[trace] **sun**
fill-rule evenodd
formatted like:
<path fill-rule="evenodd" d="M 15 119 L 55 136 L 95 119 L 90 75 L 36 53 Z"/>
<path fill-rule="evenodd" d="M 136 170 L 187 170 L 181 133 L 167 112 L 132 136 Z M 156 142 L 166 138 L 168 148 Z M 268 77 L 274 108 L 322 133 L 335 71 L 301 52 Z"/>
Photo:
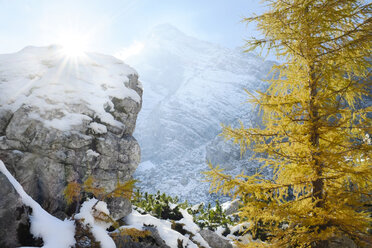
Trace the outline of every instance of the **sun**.
<path fill-rule="evenodd" d="M 87 48 L 88 46 L 89 40 L 86 35 L 78 33 L 79 32 L 66 32 L 62 34 L 61 34 L 58 40 L 58 42 L 62 47 L 61 51 L 64 56 L 71 58 L 76 58 L 84 56 Z"/>

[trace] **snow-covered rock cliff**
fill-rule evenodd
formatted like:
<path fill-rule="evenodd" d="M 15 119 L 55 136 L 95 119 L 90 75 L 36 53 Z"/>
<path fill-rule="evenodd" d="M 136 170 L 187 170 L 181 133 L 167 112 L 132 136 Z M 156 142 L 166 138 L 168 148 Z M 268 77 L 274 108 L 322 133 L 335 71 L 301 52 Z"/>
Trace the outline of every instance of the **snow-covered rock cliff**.
<path fill-rule="evenodd" d="M 64 209 L 63 191 L 68 181 L 76 181 L 81 182 L 91 175 L 105 190 L 113 190 L 118 179 L 123 182 L 131 178 L 140 160 L 140 147 L 132 135 L 136 122 L 137 115 L 141 107 L 142 87 L 134 70 L 119 60 L 109 56 L 90 53 L 77 57 L 68 57 L 60 46 L 28 47 L 17 53 L 0 55 L 0 157 L 28 194 L 49 212 L 61 216 Z M 130 204 L 126 199 L 112 205 L 121 206 L 113 211 L 117 217 L 123 217 L 131 210 Z M 0 224 L 5 217 L 3 210 L 0 214 Z"/>
<path fill-rule="evenodd" d="M 216 137 L 221 131 L 220 123 L 229 124 L 237 124 L 237 119 L 241 119 L 247 124 L 255 123 L 257 119 L 257 112 L 248 104 L 243 104 L 248 99 L 244 89 L 252 91 L 265 88 L 263 80 L 267 75 L 273 63 L 265 61 L 261 58 L 252 54 L 243 53 L 239 50 L 232 50 L 188 36 L 170 25 L 162 25 L 154 29 L 143 42 L 141 52 L 124 60 L 129 64 L 134 66 L 139 72 L 144 86 L 143 109 L 140 113 L 135 135 L 141 146 L 143 163 L 135 175 L 142 183 L 144 190 L 153 191 L 160 190 L 196 202 L 210 199 L 208 192 L 208 185 L 201 182 L 202 176 L 200 172 L 209 169 L 206 165 L 206 149 L 208 153 L 208 158 L 214 162 L 228 164 L 229 156 L 234 156 L 233 161 L 240 160 L 239 148 L 224 144 Z M 244 168 L 240 165 L 230 163 L 230 170 L 240 171 Z M 251 162 L 241 161 L 245 165 Z"/>

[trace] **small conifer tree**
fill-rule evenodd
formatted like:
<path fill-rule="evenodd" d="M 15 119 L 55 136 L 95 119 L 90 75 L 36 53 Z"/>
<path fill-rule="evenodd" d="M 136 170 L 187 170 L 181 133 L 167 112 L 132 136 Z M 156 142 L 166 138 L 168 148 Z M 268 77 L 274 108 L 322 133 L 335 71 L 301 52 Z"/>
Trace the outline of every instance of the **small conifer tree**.
<path fill-rule="evenodd" d="M 244 19 L 248 22 L 257 22 L 258 29 L 262 31 L 264 38 L 249 40 L 247 44 L 251 49 L 258 47 L 274 50 L 279 58 L 287 62 L 273 67 L 273 76 L 267 91 L 251 95 L 251 101 L 259 106 L 262 114 L 264 128 L 246 128 L 242 123 L 240 128 L 223 127 L 223 136 L 240 145 L 243 152 L 247 149 L 253 149 L 256 153 L 256 157 L 264 166 L 272 168 L 273 178 L 267 179 L 259 172 L 250 176 L 242 174 L 236 177 L 229 176 L 217 167 L 206 173 L 214 191 L 241 197 L 244 205 L 241 209 L 241 220 L 249 222 L 251 233 L 263 226 L 269 235 L 266 245 L 273 247 L 328 247 L 329 241 L 335 238 L 348 237 L 363 247 L 371 247 L 371 239 L 368 233 L 371 221 L 367 206 L 371 201 L 372 190 L 371 145 L 369 136 L 371 132 L 371 123 L 368 113 L 372 109 L 361 103 L 365 97 L 370 97 L 370 91 L 372 30 L 371 5 L 359 0 L 266 0 L 268 11 L 261 15 Z M 249 243 L 241 247 L 256 247 L 258 243 Z"/>

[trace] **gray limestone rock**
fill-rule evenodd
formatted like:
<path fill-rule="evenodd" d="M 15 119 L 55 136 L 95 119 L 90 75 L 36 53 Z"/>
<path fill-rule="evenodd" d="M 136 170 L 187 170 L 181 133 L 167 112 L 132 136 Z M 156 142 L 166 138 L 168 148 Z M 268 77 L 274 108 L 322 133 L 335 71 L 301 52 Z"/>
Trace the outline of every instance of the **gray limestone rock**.
<path fill-rule="evenodd" d="M 17 110 L 1 132 L 7 133 L 0 138 L 0 151 L 5 161 L 12 160 L 11 165 L 17 179 L 29 194 L 45 208 L 52 213 L 64 208 L 63 197 L 63 191 L 67 183 L 74 180 L 83 181 L 91 175 L 98 181 L 99 185 L 109 191 L 115 187 L 117 179 L 123 182 L 131 178 L 140 160 L 140 149 L 138 143 L 131 135 L 135 124 L 135 111 L 139 112 L 140 106 L 133 112 L 133 117 L 130 121 L 130 129 L 122 132 L 127 134 L 118 135 L 108 131 L 103 134 L 94 134 L 89 132 L 89 123 L 79 126 L 77 130 L 63 131 L 44 126 L 43 123 L 30 117 L 33 112 L 38 110 L 31 107 L 23 106 Z M 14 162 L 14 152 L 18 152 L 18 160 Z"/>
<path fill-rule="evenodd" d="M 116 220 L 122 219 L 124 217 L 128 215 L 132 212 L 131 204 L 130 200 L 129 200 L 125 198 L 111 198 L 106 200 L 108 207 L 108 208 L 113 218 Z"/>
<path fill-rule="evenodd" d="M 90 104 L 83 101 L 79 103 L 66 101 L 62 105 L 51 98 L 46 97 L 41 100 L 53 107 L 51 111 L 41 109 L 37 102 L 17 105 L 7 105 L 6 101 L 0 102 L 0 158 L 29 195 L 34 199 L 47 211 L 53 215 L 63 218 L 67 208 L 62 192 L 70 181 L 84 182 L 90 175 L 94 178 L 97 186 L 102 187 L 108 192 L 114 189 L 118 180 L 122 183 L 130 180 L 140 160 L 140 148 L 136 140 L 132 135 L 136 124 L 136 119 L 142 104 L 142 87 L 134 70 L 130 69 L 121 62 L 112 58 L 100 57 L 104 62 L 111 61 L 111 68 L 124 68 L 123 72 L 119 75 L 128 92 L 114 92 L 115 97 L 111 96 L 101 110 L 105 112 L 99 116 L 94 111 Z M 6 233 L 9 239 L 5 241 L 1 240 L 0 247 L 13 247 L 17 245 L 15 236 L 19 221 L 15 215 L 17 208 L 22 206 L 17 197 L 0 174 L 0 236 Z M 109 200 L 109 208 L 114 217 L 119 219 L 131 212 L 131 203 L 126 199 Z M 57 122 L 67 114 L 76 115 L 82 120 L 79 124 L 69 123 L 69 129 L 59 128 L 50 124 L 65 125 Z M 119 80 L 109 75 L 101 83 L 105 86 L 105 80 Z M 6 92 L 0 92 L 0 99 L 7 99 Z M 36 50 L 45 51 L 41 48 L 29 48 L 26 52 Z M 15 243 L 9 243 L 13 237 Z M 14 76 L 10 71 L 8 77 Z M 102 86 L 103 92 L 108 89 Z M 92 71 L 93 79 L 96 72 Z M 31 89 L 27 94 L 33 94 Z"/>
<path fill-rule="evenodd" d="M 0 191 L 1 196 L 0 207 L 0 247 L 14 247 L 19 246 L 18 240 L 13 238 L 17 236 L 17 229 L 18 223 L 14 222 L 18 218 L 15 215 L 17 208 L 21 208 L 23 204 L 20 198 L 6 177 L 0 172 L 0 186 L 1 184 Z"/>
<path fill-rule="evenodd" d="M 29 232 L 29 224 L 28 220 L 29 216 L 29 210 L 26 206 L 25 208 L 20 197 L 6 177 L 0 172 L 0 193 L 1 197 L 0 204 L 0 247 L 5 248 L 10 248 L 17 247 L 21 245 L 29 245 L 28 241 L 33 238 Z"/>
<path fill-rule="evenodd" d="M 147 226 L 149 227 L 144 227 L 144 230 L 147 230 L 151 232 L 151 237 L 154 238 L 155 242 L 157 246 L 157 247 L 166 248 L 170 248 L 160 236 L 158 230 L 154 227 L 153 227 Z"/>
<path fill-rule="evenodd" d="M 341 248 L 339 247 L 346 248 L 357 248 L 357 246 L 354 241 L 349 238 L 345 236 L 341 237 L 334 238 L 328 241 L 328 244 L 329 248 Z"/>
<path fill-rule="evenodd" d="M 113 239 L 117 247 L 136 248 L 170 248 L 160 236 L 158 230 L 154 227 L 143 227 L 143 230 L 146 230 L 150 232 L 150 235 L 144 238 L 141 238 L 141 240 L 136 240 L 127 235 L 119 236 L 114 236 Z"/>
<path fill-rule="evenodd" d="M 239 199 L 236 199 L 230 202 L 229 203 L 226 208 L 224 208 L 226 215 L 229 215 L 236 214 L 241 206 L 241 203 Z"/>
<path fill-rule="evenodd" d="M 203 238 L 209 245 L 212 248 L 233 248 L 233 247 L 229 241 L 220 237 L 219 235 L 214 232 L 207 229 L 202 229 L 199 233 Z"/>

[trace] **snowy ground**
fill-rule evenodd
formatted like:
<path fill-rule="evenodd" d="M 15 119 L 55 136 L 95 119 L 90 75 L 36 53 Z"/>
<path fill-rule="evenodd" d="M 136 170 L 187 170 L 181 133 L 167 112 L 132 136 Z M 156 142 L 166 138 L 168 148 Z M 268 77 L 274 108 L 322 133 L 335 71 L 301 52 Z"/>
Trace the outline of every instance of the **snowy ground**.
<path fill-rule="evenodd" d="M 32 216 L 30 217 L 31 227 L 30 231 L 34 237 L 42 239 L 44 243 L 43 248 L 69 248 L 74 246 L 76 242 L 74 237 L 75 233 L 75 224 L 73 219 L 60 220 L 48 213 L 24 191 L 21 185 L 17 181 L 9 172 L 3 162 L 0 159 L 0 172 L 3 173 L 14 187 L 25 205 L 32 208 Z M 117 232 L 123 229 L 134 228 L 141 230 L 146 226 L 150 225 L 156 228 L 160 236 L 168 246 L 177 248 L 180 240 L 184 247 L 197 248 L 199 244 L 206 248 L 210 248 L 210 246 L 200 233 L 201 229 L 194 223 L 193 218 L 185 209 L 179 209 L 183 217 L 177 221 L 164 220 L 158 219 L 148 214 L 143 214 L 133 209 L 132 213 L 125 217 L 126 225 L 120 227 L 114 232 Z M 79 213 L 74 216 L 75 220 L 81 220 L 83 224 L 89 227 L 96 240 L 100 242 L 102 248 L 114 248 L 116 245 L 106 229 L 110 227 L 111 223 L 103 222 L 95 218 L 95 210 L 108 215 L 110 214 L 105 202 L 99 202 L 95 199 L 89 199 L 82 204 Z M 180 223 L 189 234 L 182 234 L 176 231 L 171 227 L 173 223 Z M 226 237 L 221 235 L 223 229 L 217 229 L 217 233 L 222 239 L 230 241 L 233 245 L 233 241 L 236 237 L 231 235 Z M 234 231 L 239 230 L 240 226 L 230 228 Z M 223 207 L 229 207 L 226 203 Z"/>

